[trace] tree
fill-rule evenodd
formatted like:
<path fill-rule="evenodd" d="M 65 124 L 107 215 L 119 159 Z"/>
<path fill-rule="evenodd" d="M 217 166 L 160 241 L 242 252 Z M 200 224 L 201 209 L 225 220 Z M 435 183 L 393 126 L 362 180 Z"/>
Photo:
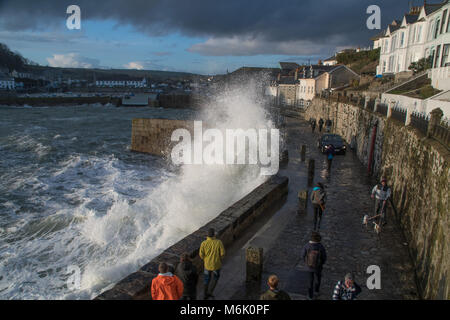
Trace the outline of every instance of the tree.
<path fill-rule="evenodd" d="M 424 71 L 431 68 L 433 59 L 433 56 L 429 56 L 428 58 L 423 58 L 419 60 L 416 62 L 412 62 L 408 69 L 411 70 L 416 74 L 420 72 Z"/>

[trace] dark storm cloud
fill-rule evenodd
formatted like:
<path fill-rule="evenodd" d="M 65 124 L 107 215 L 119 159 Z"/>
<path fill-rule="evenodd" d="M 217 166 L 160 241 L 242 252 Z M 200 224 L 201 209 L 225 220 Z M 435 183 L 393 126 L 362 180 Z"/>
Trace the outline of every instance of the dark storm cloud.
<path fill-rule="evenodd" d="M 152 36 L 160 36 L 174 32 L 178 32 L 185 36 L 206 37 L 212 39 L 251 38 L 260 42 L 255 47 L 261 47 L 265 44 L 290 43 L 313 43 L 318 47 L 331 45 L 335 46 L 353 44 L 368 44 L 370 36 L 378 32 L 366 28 L 367 15 L 366 10 L 369 5 L 379 5 L 382 11 L 382 26 L 405 13 L 408 9 L 408 1 L 378 0 L 282 0 L 278 1 L 254 0 L 137 0 L 118 1 L 54 0 L 27 1 L 23 0 L 0 0 L 0 29 L 12 31 L 16 30 L 39 29 L 45 30 L 49 25 L 59 26 L 66 17 L 66 8 L 73 3 L 81 7 L 82 19 L 94 20 L 112 19 L 121 24 L 130 24 L 140 31 Z M 217 54 L 205 43 L 205 47 L 199 46 L 189 49 L 194 52 L 211 51 L 213 56 Z M 255 53 L 250 49 L 250 55 Z"/>

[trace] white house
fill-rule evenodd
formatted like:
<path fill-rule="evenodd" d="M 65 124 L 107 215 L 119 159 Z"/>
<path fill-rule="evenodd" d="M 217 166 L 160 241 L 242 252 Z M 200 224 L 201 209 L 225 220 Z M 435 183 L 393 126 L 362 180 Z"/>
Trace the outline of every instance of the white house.
<path fill-rule="evenodd" d="M 432 70 L 430 74 L 434 85 L 443 90 L 448 90 L 450 78 L 448 78 L 448 69 L 450 65 L 449 55 L 450 53 L 450 0 L 446 0 L 438 4 L 429 4 L 427 3 L 420 7 L 413 7 L 409 13 L 405 14 L 401 21 L 394 20 L 386 29 L 383 36 L 371 38 L 374 42 L 374 47 L 379 45 L 381 49 L 380 56 L 380 62 L 377 68 L 377 74 L 396 73 L 408 71 L 412 62 L 416 62 L 421 59 L 431 57 L 432 61 Z"/>
<path fill-rule="evenodd" d="M 143 80 L 135 80 L 137 79 L 129 80 L 116 80 L 112 79 L 100 80 L 96 80 L 96 86 L 101 87 L 127 87 L 142 88 L 147 87 L 147 82 L 145 78 L 141 79 Z"/>
<path fill-rule="evenodd" d="M 0 90 L 14 90 L 15 88 L 15 82 L 14 78 L 9 77 L 4 74 L 0 73 Z"/>
<path fill-rule="evenodd" d="M 351 83 L 354 79 L 359 79 L 359 75 L 344 65 L 331 66 L 319 65 L 310 65 L 312 66 L 302 67 L 293 70 L 293 76 L 287 76 L 283 78 L 279 76 L 277 81 L 273 81 L 270 86 L 266 89 L 266 95 L 272 97 L 272 100 L 285 105 L 306 107 L 316 94 L 320 93 L 325 90 L 341 87 Z"/>

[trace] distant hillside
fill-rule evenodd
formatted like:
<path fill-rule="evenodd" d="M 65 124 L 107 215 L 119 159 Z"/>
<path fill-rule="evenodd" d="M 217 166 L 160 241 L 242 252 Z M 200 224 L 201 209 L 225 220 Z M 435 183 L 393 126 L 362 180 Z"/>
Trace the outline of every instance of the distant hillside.
<path fill-rule="evenodd" d="M 378 64 L 380 53 L 380 49 L 370 50 L 372 51 L 350 52 L 344 52 L 337 55 L 337 63 L 344 64 L 356 72 L 360 74 L 371 74 L 376 75 L 376 68 Z"/>
<path fill-rule="evenodd" d="M 192 80 L 207 77 L 205 76 L 182 72 L 177 72 L 150 70 L 109 69 L 94 69 L 72 68 L 60 68 L 41 66 L 23 57 L 20 53 L 16 53 L 12 51 L 4 44 L 0 43 L 0 68 L 9 70 L 9 72 L 15 70 L 21 72 L 29 72 L 39 74 L 44 72 L 48 75 L 56 77 L 93 80 L 94 78 L 113 78 L 115 77 L 142 78 L 146 77 L 147 79 L 160 81 L 167 80 L 179 80 L 183 79 Z"/>
<path fill-rule="evenodd" d="M 0 68 L 4 69 L 8 69 L 8 71 L 14 71 L 12 70 L 21 71 L 25 71 L 27 65 L 33 64 L 34 63 L 20 55 L 19 53 L 13 52 L 9 49 L 9 47 L 4 44 L 0 43 Z"/>
<path fill-rule="evenodd" d="M 183 80 L 181 79 L 193 80 L 205 77 L 205 76 L 190 73 L 165 71 L 149 70 L 112 69 L 96 69 L 74 68 L 60 68 L 41 66 L 28 66 L 28 70 L 31 72 L 36 73 L 46 72 L 63 78 L 80 79 L 86 79 L 90 80 L 99 79 L 97 80 L 112 78 L 118 78 L 122 79 L 133 78 L 146 78 L 151 81 L 152 80 L 162 81 L 165 80 Z"/>

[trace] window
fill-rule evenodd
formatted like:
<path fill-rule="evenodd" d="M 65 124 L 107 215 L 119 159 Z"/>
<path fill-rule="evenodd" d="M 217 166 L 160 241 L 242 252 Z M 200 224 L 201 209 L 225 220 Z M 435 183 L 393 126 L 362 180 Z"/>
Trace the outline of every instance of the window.
<path fill-rule="evenodd" d="M 400 47 L 403 47 L 404 43 L 404 32 L 401 33 Z"/>
<path fill-rule="evenodd" d="M 450 11 L 447 19 L 447 27 L 446 32 L 450 32 Z"/>
<path fill-rule="evenodd" d="M 421 24 L 418 29 L 417 36 L 417 42 L 420 42 L 421 40 L 422 26 Z"/>
<path fill-rule="evenodd" d="M 450 61 L 448 60 L 450 49 L 450 44 L 446 44 L 445 46 L 444 44 L 443 52 L 442 56 L 441 67 L 445 67 Z"/>
<path fill-rule="evenodd" d="M 440 31 L 441 35 L 444 31 L 444 29 L 447 17 L 448 9 L 446 9 L 446 11 L 445 9 L 442 17 L 441 29 L 441 33 Z"/>
<path fill-rule="evenodd" d="M 436 39 L 439 33 L 440 19 L 439 17 L 438 19 L 436 19 L 435 27 L 434 31 L 434 35 L 433 39 Z"/>
<path fill-rule="evenodd" d="M 436 68 L 438 65 L 440 55 L 441 45 L 438 45 L 436 51 L 436 55 L 433 67 Z"/>

